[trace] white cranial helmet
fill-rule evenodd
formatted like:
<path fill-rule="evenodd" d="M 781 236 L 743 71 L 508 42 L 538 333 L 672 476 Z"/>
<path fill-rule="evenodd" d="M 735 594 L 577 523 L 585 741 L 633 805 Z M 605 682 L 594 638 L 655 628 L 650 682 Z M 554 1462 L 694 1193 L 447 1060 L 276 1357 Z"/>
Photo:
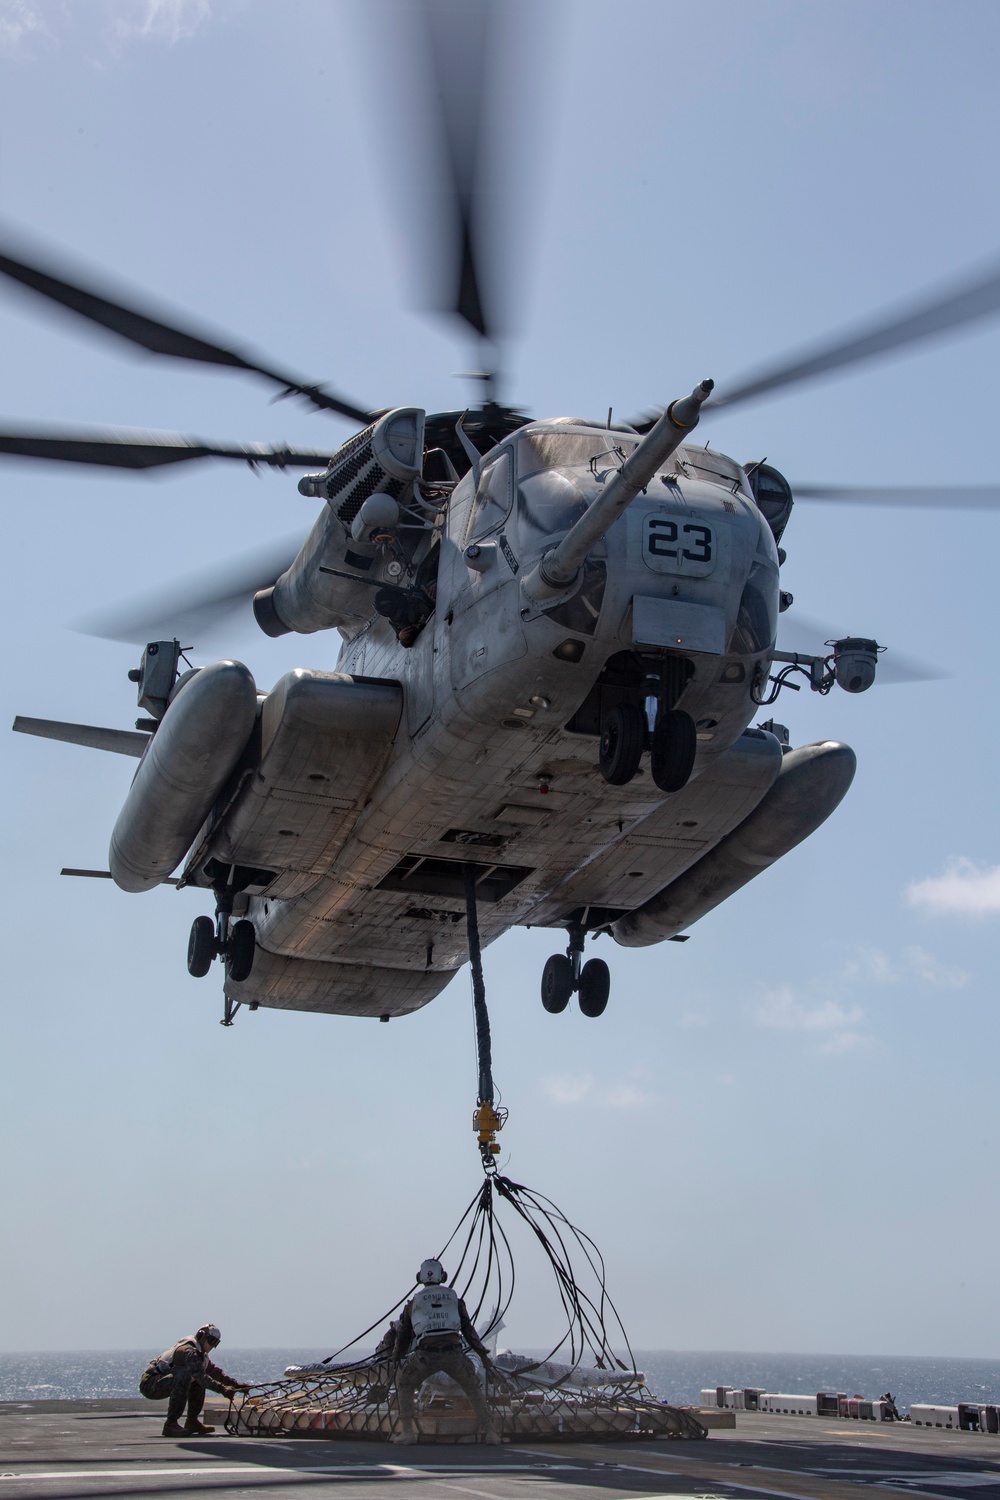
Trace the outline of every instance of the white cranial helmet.
<path fill-rule="evenodd" d="M 435 1259 L 427 1259 L 422 1262 L 416 1278 L 417 1282 L 427 1286 L 444 1284 L 447 1279 L 446 1273 L 440 1262 Z"/>
<path fill-rule="evenodd" d="M 215 1324 L 208 1323 L 199 1328 L 195 1336 L 198 1340 L 202 1340 L 216 1347 L 221 1341 L 221 1334 L 219 1329 Z"/>

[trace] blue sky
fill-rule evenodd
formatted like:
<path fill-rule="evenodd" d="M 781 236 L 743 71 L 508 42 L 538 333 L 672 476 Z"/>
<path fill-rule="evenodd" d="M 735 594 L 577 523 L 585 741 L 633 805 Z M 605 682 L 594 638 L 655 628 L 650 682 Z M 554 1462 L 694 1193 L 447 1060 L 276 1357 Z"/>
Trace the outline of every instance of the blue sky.
<path fill-rule="evenodd" d="M 800 503 L 786 535 L 785 583 L 805 612 L 925 660 L 951 675 L 859 696 L 785 694 L 773 711 L 798 742 L 842 737 L 860 759 L 853 791 L 821 832 L 694 929 L 690 943 L 637 952 L 597 945 L 613 968 L 612 1003 L 601 1021 L 543 1014 L 536 987 L 551 935 L 514 932 L 487 953 L 497 1075 L 512 1116 L 503 1139 L 512 1174 L 548 1193 L 600 1241 L 626 1325 L 638 1347 L 996 1355 L 997 925 L 995 578 L 1000 516 Z M 391 1024 L 260 1011 L 223 1031 L 216 979 L 190 980 L 183 960 L 198 893 L 125 896 L 108 883 L 60 880 L 61 865 L 99 867 L 133 767 L 121 758 L 6 734 L 3 755 L 2 1271 L 13 1296 L 0 1335 L 6 1349 L 156 1346 L 210 1316 L 233 1344 L 338 1345 L 396 1298 L 476 1189 L 473 1047 L 467 972 L 425 1012 Z M 507 45 L 531 70 L 508 98 L 519 128 L 510 257 L 519 291 L 507 393 L 538 415 L 629 413 L 756 364 L 991 260 L 1000 245 L 996 163 L 1000 14 L 992 3 L 673 0 L 566 0 L 549 11 L 511 6 Z M 0 0 L 0 218 L 26 244 L 53 247 L 370 405 L 457 406 L 473 354 L 453 327 L 417 310 L 404 179 L 416 170 L 383 53 L 392 5 L 248 0 Z M 73 633 L 75 619 L 309 525 L 313 512 L 290 478 L 207 466 L 153 480 L 4 465 L 4 711 L 128 727 L 135 715 L 131 649 Z M 703 437 L 743 461 L 764 456 L 798 482 L 989 483 L 996 479 L 999 322 L 703 423 Z M 224 439 L 331 444 L 351 428 L 268 399 L 253 381 L 136 358 L 0 288 L 0 419 L 168 429 Z M 196 644 L 196 660 L 240 656 L 265 687 L 291 665 L 329 666 L 337 643 L 321 636 L 267 641 L 246 617 Z M 509 1336 L 534 1345 L 556 1325 L 552 1296 L 528 1249 Z"/>

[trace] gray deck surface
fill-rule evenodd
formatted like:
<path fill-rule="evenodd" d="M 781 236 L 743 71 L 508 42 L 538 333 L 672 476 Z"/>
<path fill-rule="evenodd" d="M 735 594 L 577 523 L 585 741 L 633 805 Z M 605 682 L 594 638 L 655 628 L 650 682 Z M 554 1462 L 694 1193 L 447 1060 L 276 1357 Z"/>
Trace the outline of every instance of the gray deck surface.
<path fill-rule="evenodd" d="M 1000 1438 L 989 1435 L 822 1419 L 737 1414 L 736 1430 L 714 1430 L 705 1442 L 538 1443 L 502 1447 L 420 1445 L 406 1449 L 381 1443 L 291 1439 L 230 1438 L 221 1429 L 215 1436 L 177 1440 L 162 1439 L 163 1405 L 136 1401 L 35 1402 L 0 1404 L 0 1499 L 28 1496 L 57 1500 L 61 1497 L 239 1495 L 286 1500 L 334 1494 L 341 1500 L 361 1500 L 392 1493 L 408 1500 L 632 1500 L 641 1496 L 731 1497 L 736 1500 L 772 1495 L 807 1500 L 873 1500 L 864 1490 L 874 1484 L 895 1494 L 939 1496 L 947 1500 L 1000 1500 Z"/>

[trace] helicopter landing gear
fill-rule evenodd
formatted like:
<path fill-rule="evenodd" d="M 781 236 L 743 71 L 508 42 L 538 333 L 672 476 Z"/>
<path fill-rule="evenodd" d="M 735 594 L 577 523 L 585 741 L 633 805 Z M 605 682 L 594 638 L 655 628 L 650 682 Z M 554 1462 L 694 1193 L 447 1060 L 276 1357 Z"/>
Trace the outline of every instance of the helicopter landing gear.
<path fill-rule="evenodd" d="M 615 705 L 605 719 L 600 739 L 599 764 L 604 779 L 612 785 L 625 785 L 633 779 L 639 767 L 646 740 L 646 725 L 644 713 L 637 705 L 625 702 Z"/>
<path fill-rule="evenodd" d="M 582 964 L 582 958 L 586 933 L 582 926 L 575 925 L 569 928 L 569 945 L 565 954 L 553 954 L 544 964 L 541 983 L 541 996 L 544 1009 L 550 1013 L 559 1013 L 565 1010 L 573 993 L 577 993 L 581 1012 L 587 1017 L 597 1017 L 606 1010 L 610 989 L 610 970 L 603 960 L 594 958 Z"/>
<path fill-rule="evenodd" d="M 588 1017 L 596 1017 L 602 1015 L 607 1006 L 610 990 L 610 971 L 606 961 L 596 958 L 587 961 L 581 969 L 578 986 L 578 1001 L 581 1012 Z"/>
<path fill-rule="evenodd" d="M 650 750 L 650 771 L 653 781 L 660 790 L 670 793 L 678 791 L 687 783 L 694 765 L 697 747 L 696 725 L 691 716 L 682 710 L 662 709 L 657 713 L 656 698 L 649 698 L 646 709 L 629 702 L 616 704 L 605 717 L 600 739 L 599 764 L 602 776 L 610 785 L 627 785 L 637 773 L 644 749 Z"/>
<path fill-rule="evenodd" d="M 187 968 L 192 977 L 205 977 L 208 973 L 212 963 L 217 955 L 216 931 L 214 922 L 207 916 L 199 916 L 193 922 L 189 939 L 187 959 Z"/>
<path fill-rule="evenodd" d="M 252 970 L 255 952 L 256 939 L 254 926 L 249 920 L 240 919 L 230 927 L 226 957 L 226 965 L 228 976 L 238 983 L 248 978 Z"/>
<path fill-rule="evenodd" d="M 689 714 L 678 710 L 666 710 L 659 714 L 651 739 L 650 754 L 650 771 L 656 786 L 667 793 L 678 791 L 687 783 L 694 765 L 697 747 L 696 724 Z"/>
<path fill-rule="evenodd" d="M 556 954 L 549 957 L 543 968 L 541 984 L 541 996 L 544 1009 L 550 1013 L 560 1013 L 566 1009 L 574 989 L 573 965 L 569 957 L 562 954 Z"/>
<path fill-rule="evenodd" d="M 196 918 L 192 926 L 188 944 L 187 967 L 192 977 L 206 977 L 213 961 L 219 956 L 223 959 L 228 977 L 237 982 L 245 981 L 251 973 L 255 955 L 256 937 L 253 923 L 245 918 L 231 923 L 232 896 L 224 891 L 218 894 L 219 903 L 215 923 L 207 915 Z"/>

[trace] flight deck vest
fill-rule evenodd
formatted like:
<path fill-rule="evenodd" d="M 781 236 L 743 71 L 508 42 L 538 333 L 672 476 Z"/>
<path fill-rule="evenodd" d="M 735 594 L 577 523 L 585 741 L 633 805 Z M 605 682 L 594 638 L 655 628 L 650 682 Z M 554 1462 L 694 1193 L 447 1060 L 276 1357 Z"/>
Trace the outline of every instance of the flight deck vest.
<path fill-rule="evenodd" d="M 415 1344 L 421 1343 L 424 1338 L 448 1334 L 461 1335 L 461 1323 L 457 1293 L 450 1287 L 443 1285 L 424 1287 L 414 1296 L 411 1307 L 411 1321 Z"/>

